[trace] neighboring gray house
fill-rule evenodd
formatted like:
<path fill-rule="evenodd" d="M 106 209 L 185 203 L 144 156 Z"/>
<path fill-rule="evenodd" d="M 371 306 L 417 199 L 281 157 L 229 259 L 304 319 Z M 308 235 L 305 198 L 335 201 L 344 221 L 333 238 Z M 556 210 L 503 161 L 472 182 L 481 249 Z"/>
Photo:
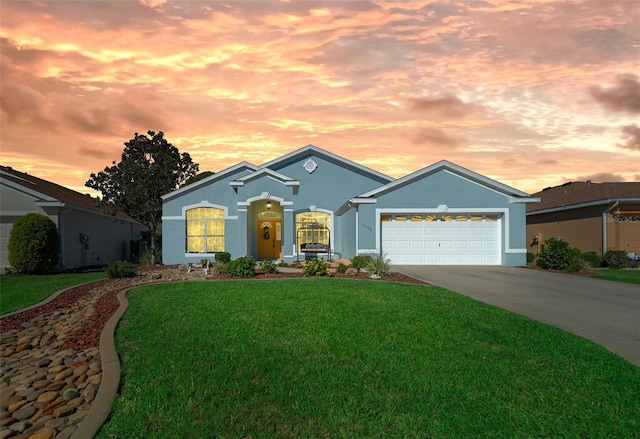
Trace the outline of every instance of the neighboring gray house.
<path fill-rule="evenodd" d="M 46 215 L 57 225 L 61 238 L 61 251 L 59 264 L 61 268 L 74 268 L 95 265 L 103 265 L 118 260 L 130 259 L 130 241 L 137 241 L 146 228 L 126 215 L 113 216 L 96 208 L 95 199 L 51 182 L 15 170 L 9 167 L 0 166 L 0 269 L 2 273 L 8 265 L 8 253 L 7 248 L 11 227 L 18 218 L 29 213 L 38 213 Z"/>
<path fill-rule="evenodd" d="M 314 257 L 326 259 L 340 258 L 349 259 L 358 254 L 382 255 L 394 264 L 464 264 L 517 266 L 526 264 L 525 205 L 538 200 L 525 193 L 446 161 L 439 162 L 399 179 L 392 178 L 314 146 L 309 145 L 259 166 L 243 162 L 163 196 L 163 260 L 165 264 L 196 262 L 203 258 L 213 259 L 215 251 L 227 251 L 235 258 L 249 254 L 258 259 L 281 259 L 288 262 Z"/>

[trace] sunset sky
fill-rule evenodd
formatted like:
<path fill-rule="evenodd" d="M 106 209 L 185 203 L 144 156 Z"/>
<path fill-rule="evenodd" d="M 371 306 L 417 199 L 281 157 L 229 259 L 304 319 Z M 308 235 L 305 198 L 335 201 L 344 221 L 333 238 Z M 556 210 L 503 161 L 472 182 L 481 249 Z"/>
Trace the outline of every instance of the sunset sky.
<path fill-rule="evenodd" d="M 147 130 L 164 131 L 166 139 L 200 165 L 200 171 L 218 171 L 244 160 L 259 165 L 310 143 L 396 178 L 445 159 L 529 193 L 570 181 L 640 181 L 640 0 L 564 1 L 535 0 L 439 1 L 183 1 L 174 0 L 46 1 L 2 0 L 0 7 L 1 104 L 0 163 L 85 193 L 88 176 L 120 160 L 124 142 Z"/>

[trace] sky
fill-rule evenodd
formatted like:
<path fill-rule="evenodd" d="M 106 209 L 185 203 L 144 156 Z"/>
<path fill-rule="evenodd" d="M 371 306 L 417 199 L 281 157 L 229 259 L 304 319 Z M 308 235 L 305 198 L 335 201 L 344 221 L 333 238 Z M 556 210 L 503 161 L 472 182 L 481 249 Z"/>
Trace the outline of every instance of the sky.
<path fill-rule="evenodd" d="M 0 4 L 0 163 L 84 193 L 96 194 L 84 186 L 91 174 L 120 161 L 125 142 L 148 130 L 164 132 L 165 138 L 200 165 L 200 171 L 218 172 L 243 160 L 258 165 L 310 144 L 397 178 L 445 159 L 530 194 L 569 181 L 640 181 L 640 0 L 566 1 L 540 0 L 396 1 L 250 1 L 114 0 L 54 1 L 2 0 Z"/>

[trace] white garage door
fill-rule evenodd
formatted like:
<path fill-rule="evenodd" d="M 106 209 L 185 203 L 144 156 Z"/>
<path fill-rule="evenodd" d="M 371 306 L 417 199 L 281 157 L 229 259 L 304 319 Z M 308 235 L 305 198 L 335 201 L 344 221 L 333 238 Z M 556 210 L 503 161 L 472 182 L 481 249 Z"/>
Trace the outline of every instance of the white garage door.
<path fill-rule="evenodd" d="M 477 214 L 392 214 L 382 216 L 382 250 L 384 257 L 389 259 L 392 264 L 407 265 L 448 264 L 452 265 L 459 264 L 496 265 L 500 264 L 500 222 L 497 215 Z"/>

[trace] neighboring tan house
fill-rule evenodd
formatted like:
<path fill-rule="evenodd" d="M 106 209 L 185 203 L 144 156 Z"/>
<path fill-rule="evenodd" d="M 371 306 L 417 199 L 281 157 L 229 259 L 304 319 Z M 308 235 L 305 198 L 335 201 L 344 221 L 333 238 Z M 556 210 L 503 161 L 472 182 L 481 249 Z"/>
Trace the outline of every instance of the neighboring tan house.
<path fill-rule="evenodd" d="M 198 262 L 202 258 L 213 259 L 216 251 L 228 251 L 233 259 L 248 254 L 258 259 L 281 259 L 288 262 L 316 257 L 324 259 L 340 258 L 347 259 L 364 254 L 381 255 L 393 264 L 431 264 L 526 265 L 527 242 L 525 233 L 526 221 L 525 205 L 538 200 L 523 192 L 444 160 L 398 179 L 390 177 L 312 145 L 309 145 L 259 166 L 243 162 L 163 196 L 163 261 L 167 264 Z"/>
<path fill-rule="evenodd" d="M 583 251 L 602 254 L 608 250 L 622 250 L 628 253 L 640 253 L 640 182 L 595 183 L 587 182 L 570 182 L 559 186 L 547 188 L 532 196 L 540 198 L 540 202 L 527 205 L 527 234 L 529 241 L 529 251 L 536 254 L 539 250 L 539 245 L 547 239 L 557 237 L 567 241 L 570 245 Z"/>
<path fill-rule="evenodd" d="M 15 170 L 10 167 L 0 166 L 0 269 L 2 273 L 9 264 L 7 247 L 12 225 L 20 217 L 29 213 L 37 213 L 47 215 L 57 225 L 61 238 L 60 268 L 76 268 L 85 266 L 104 265 L 114 261 L 130 259 L 130 241 L 138 241 L 146 228 L 126 215 L 111 215 L 96 207 L 95 199 L 51 182 Z"/>

